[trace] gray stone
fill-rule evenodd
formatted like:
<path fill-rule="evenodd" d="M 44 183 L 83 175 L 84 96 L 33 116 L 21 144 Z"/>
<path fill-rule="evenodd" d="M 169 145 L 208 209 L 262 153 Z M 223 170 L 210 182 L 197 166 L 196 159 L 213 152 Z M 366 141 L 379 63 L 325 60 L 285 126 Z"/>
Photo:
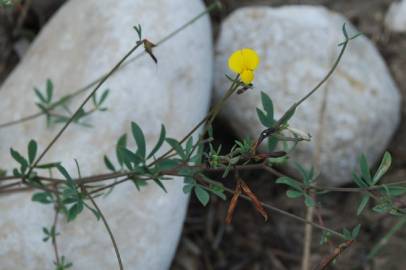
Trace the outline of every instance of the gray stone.
<path fill-rule="evenodd" d="M 394 2 L 391 4 L 385 18 L 385 24 L 388 29 L 394 32 L 406 32 L 406 0 L 401 0 L 403 1 Z"/>
<path fill-rule="evenodd" d="M 80 160 L 82 176 L 107 173 L 102 159 L 104 154 L 114 157 L 114 149 L 117 139 L 125 132 L 129 133 L 130 122 L 135 121 L 143 128 L 149 149 L 156 143 L 162 122 L 166 125 L 168 136 L 179 139 L 206 115 L 210 97 L 212 69 L 212 45 L 210 24 L 207 17 L 200 20 L 169 41 L 156 48 L 155 53 L 159 61 L 158 66 L 148 57 L 144 56 L 115 74 L 102 88 L 112 89 L 107 102 L 108 112 L 93 114 L 87 121 L 93 128 L 71 125 L 47 155 L 43 161 L 61 161 L 75 177 L 74 158 Z M 0 124 L 38 111 L 35 105 L 34 86 L 43 89 L 47 78 L 54 82 L 56 98 L 71 92 L 89 83 L 109 70 L 135 43 L 137 35 L 132 26 L 140 23 L 147 38 L 153 41 L 157 41 L 189 20 L 205 8 L 200 0 L 156 0 L 152 1 L 130 0 L 70 0 L 60 9 L 41 32 L 19 65 L 5 82 L 0 90 Z M 167 194 L 154 184 L 150 184 L 139 193 L 131 182 L 117 186 L 107 198 L 98 198 L 97 202 L 107 218 L 119 246 L 125 269 L 167 269 L 175 251 L 184 220 L 188 198 L 182 191 L 183 180 L 166 181 Z M 54 254 L 51 243 L 42 241 L 42 227 L 51 227 L 53 220 L 53 207 L 31 202 L 31 192 L 0 196 L 0 269 L 53 269 Z M 117 269 L 117 263 L 111 241 L 102 222 L 97 222 L 91 211 L 85 211 L 74 222 L 67 224 L 64 217 L 59 217 L 58 230 L 61 234 L 57 239 L 60 253 L 74 263 L 74 269 Z M 37 140 L 42 151 L 60 129 L 60 125 L 47 129 L 45 118 L 38 119 L 0 130 L 0 162 L 2 169 L 16 166 L 9 156 L 10 146 L 25 154 L 27 143 L 31 138 Z M 70 104 L 71 108 L 76 108 L 84 95 Z"/>
<path fill-rule="evenodd" d="M 344 39 L 341 31 L 343 23 L 347 23 L 349 33 L 358 33 L 344 17 L 321 7 L 305 6 L 289 6 L 280 8 L 260 7 L 243 8 L 234 12 L 223 22 L 216 49 L 215 72 L 215 100 L 220 98 L 229 84 L 223 73 L 231 74 L 227 67 L 227 59 L 234 50 L 249 47 L 257 51 L 262 59 L 254 81 L 255 89 L 247 91 L 244 95 L 232 97 L 223 110 L 221 115 L 226 118 L 240 135 L 256 138 L 264 128 L 257 119 L 255 107 L 261 107 L 260 91 L 265 91 L 274 101 L 276 117 L 280 117 L 287 108 L 301 98 L 321 80 L 331 67 L 340 49 L 337 45 Z M 400 95 L 382 58 L 372 43 L 365 37 L 361 36 L 352 41 L 333 77 L 313 96 L 299 107 L 294 117 L 290 122 L 291 126 L 310 133 L 313 137 L 311 142 L 302 142 L 292 154 L 294 158 L 308 165 L 319 164 L 323 181 L 337 185 L 351 182 L 351 173 L 357 163 L 358 156 L 364 152 L 372 163 L 376 162 L 386 147 L 399 122 Z"/>

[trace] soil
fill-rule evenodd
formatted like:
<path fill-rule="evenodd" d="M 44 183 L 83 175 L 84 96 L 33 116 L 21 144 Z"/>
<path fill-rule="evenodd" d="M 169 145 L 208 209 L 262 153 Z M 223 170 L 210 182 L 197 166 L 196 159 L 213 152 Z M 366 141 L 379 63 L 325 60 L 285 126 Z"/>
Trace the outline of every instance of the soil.
<path fill-rule="evenodd" d="M 212 202 L 206 207 L 202 207 L 192 195 L 179 246 L 171 270 L 203 269 L 211 270 L 274 269 L 278 270 L 293 269 L 300 269 L 302 257 L 304 228 L 303 224 L 281 215 L 271 212 L 269 221 L 265 222 L 249 203 L 241 200 L 238 205 L 231 225 L 225 225 L 224 220 L 228 205 L 220 199 L 213 198 Z M 215 37 L 223 19 L 234 10 L 244 6 L 255 5 L 277 6 L 292 4 L 321 5 L 345 15 L 362 32 L 374 42 L 383 56 L 403 96 L 402 121 L 389 147 L 394 159 L 393 168 L 384 181 L 390 181 L 406 179 L 406 111 L 405 101 L 406 91 L 406 34 L 393 34 L 385 29 L 383 21 L 391 0 L 241 0 L 221 0 L 224 7 L 222 11 L 211 14 Z M 381 215 L 367 211 L 359 218 L 355 218 L 355 210 L 360 198 L 359 194 L 347 194 L 337 193 L 321 200 L 323 207 L 319 212 L 326 226 L 334 228 L 352 227 L 359 223 L 363 224 L 360 237 L 352 246 L 345 251 L 329 269 L 406 269 L 406 258 L 403 254 L 406 246 L 406 230 L 401 230 L 395 234 L 378 255 L 369 261 L 367 255 L 382 237 L 400 219 Z M 45 5 L 40 8 L 30 8 L 20 30 L 16 31 L 16 25 L 22 10 L 0 11 L 0 85 L 20 59 L 20 45 L 32 40 L 51 15 L 63 1 L 59 0 L 51 5 Z M 302 200 L 287 199 L 283 189 L 275 185 L 271 175 L 255 171 L 243 175 L 244 179 L 249 179 L 249 185 L 261 200 L 290 212 L 301 216 L 305 215 Z M 332 252 L 333 247 L 320 244 L 321 232 L 315 229 L 313 235 L 312 246 L 311 265 L 316 265 L 324 257 Z M 228 145 L 235 139 L 234 131 L 220 120 L 215 123 L 215 131 L 221 144 Z M 231 179 L 225 179 L 226 186 L 233 188 Z"/>

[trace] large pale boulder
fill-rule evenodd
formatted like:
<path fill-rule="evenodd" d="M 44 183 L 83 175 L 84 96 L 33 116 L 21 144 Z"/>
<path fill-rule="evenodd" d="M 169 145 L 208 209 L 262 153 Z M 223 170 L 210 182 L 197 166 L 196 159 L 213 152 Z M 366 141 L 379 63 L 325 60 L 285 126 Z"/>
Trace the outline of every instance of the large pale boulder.
<path fill-rule="evenodd" d="M 397 1 L 392 3 L 390 6 L 385 18 L 385 24 L 388 29 L 394 32 L 406 32 L 406 0 L 400 0 L 402 1 Z"/>
<path fill-rule="evenodd" d="M 223 23 L 216 49 L 215 72 L 215 98 L 219 99 L 229 84 L 223 73 L 230 73 L 227 68 L 227 59 L 233 51 L 240 48 L 249 47 L 257 51 L 260 56 L 261 62 L 254 81 L 255 89 L 247 91 L 244 95 L 232 97 L 221 113 L 241 136 L 250 136 L 256 139 L 263 128 L 257 118 L 255 107 L 261 107 L 260 91 L 265 91 L 274 101 L 275 113 L 278 118 L 292 104 L 302 97 L 321 80 L 331 67 L 340 49 L 337 45 L 343 40 L 342 26 L 345 21 L 350 33 L 357 33 L 345 18 L 322 7 L 302 6 L 290 6 L 281 8 L 259 7 L 252 7 L 240 9 L 231 14 Z M 292 127 L 299 128 L 312 134 L 313 138 L 311 142 L 300 143 L 297 149 L 292 153 L 293 157 L 307 165 L 317 163 L 318 151 L 322 177 L 327 182 L 339 185 L 351 181 L 351 172 L 356 166 L 358 154 L 365 153 L 371 163 L 375 162 L 387 145 L 399 122 L 400 96 L 396 87 L 382 58 L 372 43 L 365 37 L 361 36 L 352 41 L 333 77 L 313 96 L 299 107 L 290 123 Z"/>
<path fill-rule="evenodd" d="M 93 128 L 72 124 L 46 156 L 44 161 L 62 161 L 66 168 L 75 175 L 74 157 L 81 163 L 82 176 L 107 172 L 102 159 L 104 153 L 114 157 L 114 146 L 119 136 L 129 130 L 130 122 L 135 121 L 143 128 L 149 149 L 158 139 L 161 123 L 166 124 L 168 136 L 179 138 L 184 134 L 205 115 L 210 97 L 212 58 L 212 41 L 209 21 L 207 17 L 200 20 L 155 50 L 159 62 L 156 66 L 149 57 L 142 57 L 113 76 L 103 88 L 110 88 L 111 92 L 107 102 L 108 112 L 95 114 L 86 120 Z M 22 61 L 0 89 L 0 123 L 37 112 L 33 90 L 34 85 L 43 90 L 47 77 L 54 82 L 56 98 L 72 92 L 97 78 L 111 68 L 135 43 L 137 35 L 132 26 L 140 23 L 147 38 L 153 41 L 157 41 L 202 11 L 204 7 L 200 0 L 121 0 L 70 0 L 59 10 L 41 32 Z M 188 198 L 182 192 L 182 178 L 166 182 L 167 194 L 154 184 L 150 184 L 139 193 L 131 182 L 117 186 L 108 197 L 96 199 L 108 221 L 115 236 L 126 269 L 167 269 L 175 251 L 185 215 Z M 53 269 L 54 254 L 52 244 L 43 242 L 42 227 L 51 227 L 54 215 L 52 207 L 31 202 L 31 192 L 0 196 L 0 269 Z M 68 224 L 61 215 L 58 224 L 58 240 L 59 252 L 74 263 L 74 269 L 117 269 L 117 263 L 110 239 L 101 221 L 97 222 L 93 214 L 86 210 L 73 222 Z M 60 124 L 47 130 L 45 118 L 40 118 L 0 130 L 0 162 L 2 169 L 16 166 L 8 154 L 11 146 L 23 153 L 30 138 L 37 140 L 42 151 L 60 129 Z M 71 103 L 71 108 L 76 108 L 84 96 Z"/>

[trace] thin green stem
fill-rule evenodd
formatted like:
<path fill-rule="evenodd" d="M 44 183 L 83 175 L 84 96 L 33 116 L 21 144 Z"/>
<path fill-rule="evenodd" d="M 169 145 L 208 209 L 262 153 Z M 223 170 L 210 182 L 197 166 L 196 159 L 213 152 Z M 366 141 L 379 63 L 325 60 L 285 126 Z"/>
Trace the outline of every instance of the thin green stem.
<path fill-rule="evenodd" d="M 83 108 L 96 92 L 113 73 L 118 70 L 118 69 L 124 62 L 142 43 L 138 42 L 135 46 L 128 51 L 125 55 L 107 74 L 96 86 L 92 91 L 81 104 L 77 109 L 75 112 L 69 119 L 62 128 L 48 145 L 38 157 L 32 165 L 31 165 L 27 175 L 30 175 L 33 169 L 42 159 L 51 148 L 61 136 L 67 128 L 73 121 Z"/>
<path fill-rule="evenodd" d="M 118 246 L 115 239 L 110 227 L 105 217 L 93 198 L 92 197 L 87 191 L 85 187 L 83 186 L 82 186 L 86 196 L 89 198 L 93 205 L 96 209 L 102 220 L 111 239 L 119 265 L 119 269 L 122 270 L 124 269 L 120 254 L 119 249 L 118 251 Z"/>
<path fill-rule="evenodd" d="M 395 234 L 406 225 L 406 217 L 404 217 L 401 219 L 390 229 L 388 233 L 386 233 L 384 237 L 372 248 L 367 257 L 369 261 L 370 260 L 373 259 L 386 245 L 389 241 L 394 235 Z"/>
<path fill-rule="evenodd" d="M 163 44 L 197 21 L 205 15 L 213 11 L 213 10 L 221 8 L 221 3 L 218 1 L 216 1 L 210 5 L 202 12 L 187 22 L 164 37 L 155 44 L 157 47 Z M 106 73 L 96 79 L 83 87 L 77 90 L 72 93 L 65 96 L 60 99 L 52 104 L 48 109 L 49 112 L 69 100 L 85 92 L 109 75 Z M 46 113 L 42 111 L 16 120 L 0 124 L 0 129 L 18 124 L 35 119 L 45 114 Z M 118 70 L 120 70 L 141 57 L 147 53 L 144 51 L 140 53 L 123 63 Z"/>

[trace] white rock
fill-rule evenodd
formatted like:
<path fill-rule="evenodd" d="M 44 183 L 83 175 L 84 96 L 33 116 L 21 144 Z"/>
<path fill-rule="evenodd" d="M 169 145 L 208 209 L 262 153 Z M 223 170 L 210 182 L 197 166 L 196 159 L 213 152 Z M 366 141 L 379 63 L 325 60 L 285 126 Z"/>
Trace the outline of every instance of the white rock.
<path fill-rule="evenodd" d="M 166 124 L 168 136 L 178 138 L 182 136 L 205 115 L 210 97 L 212 66 L 212 45 L 210 24 L 207 17 L 197 22 L 163 45 L 158 47 L 155 52 L 159 62 L 156 66 L 149 57 L 143 57 L 114 75 L 103 88 L 110 88 L 111 92 L 107 102 L 108 112 L 94 114 L 87 120 L 94 128 L 71 125 L 43 161 L 61 161 L 72 174 L 76 171 L 73 159 L 78 158 L 83 176 L 108 172 L 101 159 L 105 153 L 114 158 L 114 145 L 121 134 L 129 132 L 130 122 L 135 121 L 143 128 L 150 150 L 158 137 L 161 123 Z M 47 77 L 54 82 L 57 98 L 84 86 L 109 70 L 135 43 L 137 35 L 132 26 L 140 23 L 147 38 L 156 42 L 205 9 L 200 0 L 157 0 L 153 1 L 129 0 L 71 0 L 57 12 L 35 41 L 20 64 L 5 82 L 0 91 L 0 123 L 15 119 L 37 112 L 33 89 L 35 85 L 43 90 Z M 166 182 L 167 194 L 152 183 L 141 192 L 137 191 L 132 183 L 120 185 L 107 198 L 98 198 L 97 202 L 107 218 L 118 243 L 125 269 L 167 269 L 175 251 L 185 215 L 188 198 L 182 192 L 183 181 L 179 177 L 176 181 Z M 52 244 L 43 242 L 42 227 L 51 227 L 54 214 L 52 207 L 31 202 L 31 192 L 0 196 L 0 269 L 53 269 L 54 254 Z M 73 223 L 67 224 L 62 216 L 59 221 L 59 253 L 74 263 L 74 269 L 117 269 L 117 263 L 111 241 L 101 221 L 97 222 L 91 212 L 85 210 Z M 2 169 L 16 166 L 9 156 L 10 146 L 26 154 L 26 146 L 30 138 L 37 140 L 42 151 L 62 126 L 47 129 L 44 117 L 23 124 L 0 130 L 0 162 Z M 83 96 L 71 104 L 71 108 L 76 108 Z"/>
<path fill-rule="evenodd" d="M 385 18 L 385 24 L 387 28 L 394 32 L 406 32 L 406 0 L 404 0 L 397 2 L 393 2 L 390 6 Z"/>
<path fill-rule="evenodd" d="M 320 7 L 300 6 L 290 6 L 281 8 L 253 7 L 240 9 L 231 14 L 223 23 L 216 50 L 215 71 L 215 99 L 219 98 L 230 83 L 225 77 L 224 73 L 231 74 L 227 67 L 227 58 L 235 50 L 249 46 L 259 53 L 261 61 L 254 83 L 256 89 L 239 96 L 234 96 L 227 104 L 222 113 L 241 136 L 250 136 L 256 139 L 263 128 L 257 118 L 255 107 L 261 107 L 260 91 L 265 91 L 273 99 L 276 117 L 280 117 L 287 108 L 302 97 L 320 81 L 331 67 L 340 49 L 337 45 L 344 39 L 341 30 L 344 22 L 349 23 L 344 17 Z M 294 117 L 290 122 L 291 126 L 309 132 L 314 136 L 311 143 L 303 143 L 291 154 L 305 164 L 314 163 L 317 144 L 320 143 L 320 163 L 323 180 L 338 185 L 351 181 L 351 172 L 355 166 L 358 155 L 365 153 L 371 162 L 375 162 L 387 145 L 399 122 L 400 96 L 384 62 L 373 44 L 364 36 L 352 41 L 333 77 L 313 96 L 299 107 Z M 349 33 L 356 33 L 356 29 L 349 27 Z M 326 110 L 322 113 L 324 100 Z"/>

